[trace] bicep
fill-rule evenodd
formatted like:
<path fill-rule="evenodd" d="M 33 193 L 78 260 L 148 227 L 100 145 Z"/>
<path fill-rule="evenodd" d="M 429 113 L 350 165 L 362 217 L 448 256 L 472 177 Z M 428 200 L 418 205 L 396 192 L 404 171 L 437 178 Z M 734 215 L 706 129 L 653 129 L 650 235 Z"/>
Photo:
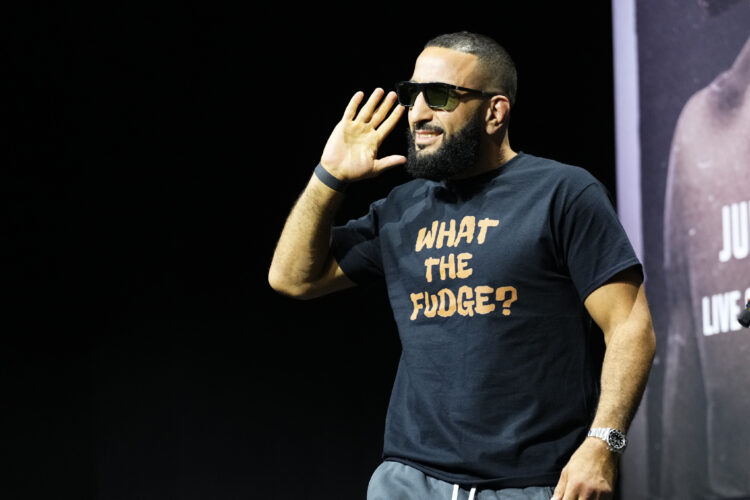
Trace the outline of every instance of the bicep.
<path fill-rule="evenodd" d="M 627 322 L 636 322 L 645 326 L 652 324 L 646 297 L 642 277 L 637 267 L 631 267 L 615 275 L 603 285 L 595 290 L 585 299 L 584 304 L 591 317 L 604 332 L 605 340 L 608 343 L 613 331 L 619 326 Z"/>

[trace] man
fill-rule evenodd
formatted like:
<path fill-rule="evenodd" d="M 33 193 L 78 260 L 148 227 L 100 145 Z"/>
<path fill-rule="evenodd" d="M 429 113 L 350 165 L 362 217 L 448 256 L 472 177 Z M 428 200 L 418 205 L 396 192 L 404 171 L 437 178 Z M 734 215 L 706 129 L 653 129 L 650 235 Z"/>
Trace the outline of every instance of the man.
<path fill-rule="evenodd" d="M 386 420 L 384 460 L 370 479 L 368 499 L 427 498 L 545 498 L 609 498 L 612 494 L 624 434 L 640 399 L 653 355 L 654 339 L 639 265 L 601 185 L 585 170 L 513 151 L 507 135 L 516 88 L 515 66 L 503 48 L 485 36 L 463 32 L 435 37 L 418 57 L 411 80 L 397 85 L 398 94 L 377 89 L 359 109 L 365 95 L 356 92 L 325 146 L 320 163 L 285 224 L 268 275 L 273 289 L 297 298 L 312 298 L 374 279 L 385 279 L 403 348 Z M 331 227 L 345 184 L 374 176 L 388 168 L 403 164 L 417 179 L 394 189 L 387 198 L 374 203 L 366 216 L 335 229 Z M 408 107 L 409 158 L 398 155 L 377 159 L 378 148 Z M 603 365 L 597 341 L 591 317 L 603 330 L 606 349 Z M 597 435 L 586 439 L 590 426 Z"/>
<path fill-rule="evenodd" d="M 750 332 L 736 320 L 750 296 L 750 275 L 748 271 L 750 219 L 750 189 L 747 178 L 750 149 L 748 138 L 750 122 L 750 44 L 749 38 L 731 66 L 688 100 L 680 115 L 673 138 L 665 203 L 664 266 L 668 295 L 668 341 L 663 396 L 661 494 L 663 498 L 750 498 L 750 479 L 747 417 L 750 412 L 750 356 Z"/>

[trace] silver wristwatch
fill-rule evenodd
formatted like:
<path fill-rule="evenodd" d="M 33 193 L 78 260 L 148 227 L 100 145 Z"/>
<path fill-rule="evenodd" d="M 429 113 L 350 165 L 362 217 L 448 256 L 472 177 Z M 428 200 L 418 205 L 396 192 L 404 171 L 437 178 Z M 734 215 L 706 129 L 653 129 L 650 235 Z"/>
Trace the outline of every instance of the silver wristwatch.
<path fill-rule="evenodd" d="M 587 436 L 600 438 L 606 442 L 610 451 L 620 454 L 622 454 L 627 446 L 627 439 L 624 433 L 616 429 L 610 428 L 591 428 L 588 432 Z"/>

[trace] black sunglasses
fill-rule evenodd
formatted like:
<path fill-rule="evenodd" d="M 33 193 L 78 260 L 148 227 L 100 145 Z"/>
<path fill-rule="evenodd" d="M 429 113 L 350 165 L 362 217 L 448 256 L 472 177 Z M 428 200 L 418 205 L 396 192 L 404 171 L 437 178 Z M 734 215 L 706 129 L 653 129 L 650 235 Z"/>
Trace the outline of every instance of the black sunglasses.
<path fill-rule="evenodd" d="M 440 82 L 434 82 L 420 83 L 409 81 L 403 81 L 396 84 L 396 89 L 399 104 L 408 107 L 412 107 L 418 95 L 422 93 L 427 104 L 430 108 L 450 111 L 457 106 L 461 95 L 455 91 L 460 91 L 477 94 L 487 97 L 498 95 L 498 93 L 488 92 L 480 90 L 462 87 Z"/>

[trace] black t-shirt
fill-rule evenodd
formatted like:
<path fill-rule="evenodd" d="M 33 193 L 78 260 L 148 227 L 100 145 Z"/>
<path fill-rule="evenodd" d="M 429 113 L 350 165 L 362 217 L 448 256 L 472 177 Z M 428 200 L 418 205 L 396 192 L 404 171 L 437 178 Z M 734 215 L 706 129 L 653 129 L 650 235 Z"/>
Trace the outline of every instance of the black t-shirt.
<path fill-rule="evenodd" d="M 555 484 L 564 465 L 584 437 L 595 412 L 603 339 L 584 308 L 583 300 L 617 272 L 639 264 L 603 186 L 585 170 L 523 153 L 490 173 L 457 182 L 412 181 L 394 189 L 388 197 L 372 204 L 368 214 L 334 230 L 333 249 L 341 269 L 358 284 L 384 277 L 403 348 L 386 419 L 384 458 L 409 464 L 436 478 L 455 483 L 497 488 Z"/>

